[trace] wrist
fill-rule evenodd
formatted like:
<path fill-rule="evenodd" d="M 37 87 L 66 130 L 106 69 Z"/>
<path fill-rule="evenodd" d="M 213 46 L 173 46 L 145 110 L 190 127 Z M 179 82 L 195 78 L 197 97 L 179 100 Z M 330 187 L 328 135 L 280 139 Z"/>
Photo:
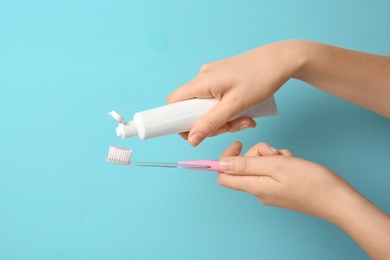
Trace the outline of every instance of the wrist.
<path fill-rule="evenodd" d="M 308 62 L 308 56 L 305 46 L 309 43 L 302 40 L 283 40 L 285 41 L 276 42 L 262 46 L 256 49 L 254 53 L 251 53 L 251 56 L 255 58 L 260 64 L 266 61 L 267 67 L 272 68 L 271 74 L 276 73 L 272 82 L 274 86 L 278 88 L 282 86 L 285 82 L 292 78 L 296 78 L 296 75 L 300 74 Z M 277 89 L 273 89 L 274 93 Z"/>
<path fill-rule="evenodd" d="M 351 187 L 347 187 L 341 192 L 333 197 L 337 200 L 334 204 L 333 211 L 329 213 L 325 219 L 334 224 L 343 230 L 353 238 L 368 254 L 372 259 L 389 259 L 390 255 L 390 217 L 362 195 Z"/>
<path fill-rule="evenodd" d="M 368 200 L 349 185 L 342 185 L 333 195 L 332 205 L 331 209 L 326 216 L 325 219 L 334 224 L 338 226 L 343 230 L 348 229 L 352 219 L 355 219 L 359 217 L 359 212 L 366 209 Z"/>
<path fill-rule="evenodd" d="M 291 78 L 292 78 L 300 80 L 305 77 L 304 76 L 310 63 L 313 56 L 313 48 L 315 44 L 315 43 L 303 40 L 290 40 L 288 41 L 289 47 L 289 49 L 291 53 L 291 58 L 294 62 L 294 69 Z"/>

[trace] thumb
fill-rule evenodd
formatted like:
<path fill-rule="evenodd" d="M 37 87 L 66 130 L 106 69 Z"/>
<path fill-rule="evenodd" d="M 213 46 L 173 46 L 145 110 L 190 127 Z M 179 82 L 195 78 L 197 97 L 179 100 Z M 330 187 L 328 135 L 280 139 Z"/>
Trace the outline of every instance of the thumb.
<path fill-rule="evenodd" d="M 231 100 L 227 97 L 225 97 L 216 104 L 212 109 L 204 115 L 194 124 L 189 133 L 188 138 L 191 145 L 196 146 L 202 142 L 206 137 L 215 132 L 238 114 L 245 109 L 240 102 Z"/>
<path fill-rule="evenodd" d="M 237 156 L 233 157 L 228 157 L 222 158 L 219 162 L 219 168 L 221 172 L 230 174 L 239 175 L 248 175 L 267 176 L 271 176 L 275 169 L 275 162 L 273 161 L 276 156 L 258 157 Z"/>

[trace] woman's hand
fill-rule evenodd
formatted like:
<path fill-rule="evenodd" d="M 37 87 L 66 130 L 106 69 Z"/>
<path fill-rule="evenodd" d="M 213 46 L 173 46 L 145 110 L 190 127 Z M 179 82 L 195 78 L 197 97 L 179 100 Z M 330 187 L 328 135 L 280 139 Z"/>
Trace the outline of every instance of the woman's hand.
<path fill-rule="evenodd" d="M 168 98 L 169 103 L 195 98 L 216 98 L 221 101 L 210 111 L 195 123 L 189 133 L 183 133 L 182 136 L 194 146 L 198 145 L 204 138 L 229 131 L 234 132 L 244 128 L 256 126 L 255 121 L 247 118 L 240 118 L 228 123 L 228 120 L 251 106 L 260 102 L 271 96 L 291 77 L 305 82 L 317 88 L 390 118 L 390 88 L 388 83 L 390 79 L 390 57 L 368 54 L 319 43 L 296 40 L 290 40 L 268 44 L 239 55 L 204 65 L 197 76 L 191 81 L 171 93 Z"/>
<path fill-rule="evenodd" d="M 226 132 L 234 132 L 246 128 L 256 126 L 256 122 L 249 118 L 239 118 L 231 122 L 227 121 L 251 106 L 260 102 L 273 95 L 297 70 L 300 64 L 300 60 L 297 55 L 297 41 L 284 41 L 263 46 L 248 52 L 226 59 L 206 64 L 201 68 L 199 74 L 191 81 L 177 89 L 168 96 L 168 103 L 170 103 L 195 98 L 216 98 L 221 101 L 210 111 L 195 123 L 190 132 L 181 134 L 184 138 L 189 140 L 190 144 L 194 146 L 198 145 L 204 138 Z"/>
<path fill-rule="evenodd" d="M 254 195 L 265 205 L 280 207 L 315 216 L 320 217 L 338 226 L 346 232 L 374 259 L 390 259 L 390 217 L 359 193 L 344 180 L 329 169 L 318 164 L 295 157 L 287 150 L 277 150 L 264 143 L 257 144 L 253 147 L 243 156 L 239 156 L 242 149 L 241 143 L 235 142 L 221 154 L 220 167 L 221 171 L 218 175 L 218 181 L 221 185 L 229 188 L 248 192 Z"/>
<path fill-rule="evenodd" d="M 256 196 L 265 205 L 280 207 L 304 213 L 331 220 L 339 208 L 339 198 L 345 193 L 354 191 L 352 187 L 340 177 L 327 168 L 315 163 L 298 158 L 295 158 L 291 152 L 287 150 L 277 150 L 264 143 L 259 143 L 247 151 L 244 156 L 238 156 L 242 148 L 240 142 L 233 143 L 221 156 L 220 164 L 221 172 L 218 176 L 218 182 L 223 186 L 230 188 L 248 192 Z"/>

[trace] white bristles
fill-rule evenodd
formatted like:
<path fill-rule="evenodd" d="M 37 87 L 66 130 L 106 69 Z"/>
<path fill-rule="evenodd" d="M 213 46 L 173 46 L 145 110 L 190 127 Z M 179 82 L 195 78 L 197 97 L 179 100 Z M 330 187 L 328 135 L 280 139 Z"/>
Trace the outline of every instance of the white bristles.
<path fill-rule="evenodd" d="M 110 146 L 109 151 L 108 157 L 106 159 L 108 162 L 125 165 L 130 165 L 131 161 L 132 150 L 127 149 L 118 147 Z"/>

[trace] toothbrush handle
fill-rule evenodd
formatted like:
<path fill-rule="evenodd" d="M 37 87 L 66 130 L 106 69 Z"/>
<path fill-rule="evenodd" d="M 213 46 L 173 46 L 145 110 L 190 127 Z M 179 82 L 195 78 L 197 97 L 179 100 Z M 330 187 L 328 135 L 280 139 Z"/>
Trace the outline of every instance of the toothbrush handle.
<path fill-rule="evenodd" d="M 208 166 L 208 168 L 195 168 L 197 167 L 192 168 L 190 167 L 185 169 L 195 170 L 210 171 L 219 171 L 219 161 L 215 160 L 191 160 L 189 161 L 182 161 L 178 163 L 181 164 L 197 165 L 204 166 Z"/>

